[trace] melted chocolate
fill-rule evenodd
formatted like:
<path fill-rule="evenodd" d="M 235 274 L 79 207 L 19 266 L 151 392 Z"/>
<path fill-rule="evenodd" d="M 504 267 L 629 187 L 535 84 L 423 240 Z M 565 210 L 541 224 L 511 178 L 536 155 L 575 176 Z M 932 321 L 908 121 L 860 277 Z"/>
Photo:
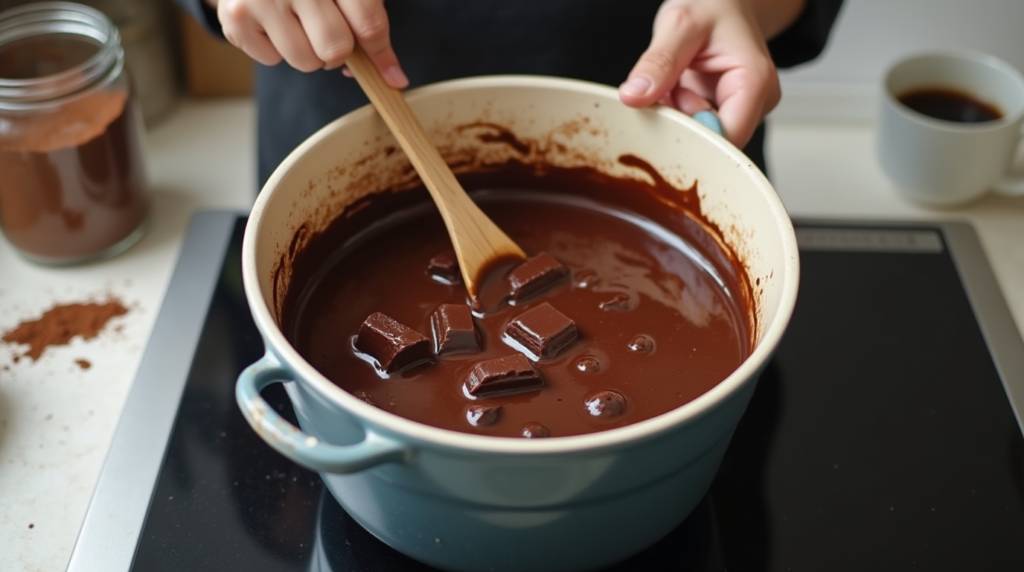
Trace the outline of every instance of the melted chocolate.
<path fill-rule="evenodd" d="M 481 352 L 446 354 L 383 379 L 348 348 L 347 341 L 369 314 L 383 312 L 418 332 L 431 333 L 431 316 L 441 304 L 468 304 L 464 285 L 441 283 L 425 271 L 433 257 L 451 246 L 442 221 L 424 189 L 375 195 L 352 207 L 353 216 L 341 218 L 298 254 L 283 309 L 283 329 L 291 344 L 318 370 L 346 390 L 390 412 L 420 422 L 452 430 L 509 437 L 577 435 L 621 426 L 659 415 L 691 401 L 727 377 L 749 355 L 752 326 L 749 283 L 732 253 L 721 251 L 713 229 L 701 218 L 696 188 L 683 191 L 670 188 L 656 175 L 653 185 L 638 179 L 613 179 L 589 169 L 546 169 L 541 177 L 533 167 L 510 162 L 503 170 L 459 176 L 462 183 L 489 216 L 532 256 L 545 251 L 568 269 L 569 280 L 524 299 L 475 317 Z M 576 337 L 553 356 L 533 363 L 544 383 L 538 390 L 480 398 L 464 390 L 466 382 L 480 363 L 517 352 L 502 339 L 507 327 L 523 314 L 548 302 L 576 325 Z M 622 162 L 650 170 L 635 157 Z"/>

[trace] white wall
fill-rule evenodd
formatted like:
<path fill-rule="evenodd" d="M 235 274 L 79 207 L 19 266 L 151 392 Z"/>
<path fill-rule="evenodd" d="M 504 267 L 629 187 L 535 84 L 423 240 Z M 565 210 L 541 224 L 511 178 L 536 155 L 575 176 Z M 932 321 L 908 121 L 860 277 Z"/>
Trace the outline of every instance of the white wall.
<path fill-rule="evenodd" d="M 772 117 L 791 119 L 865 121 L 874 117 L 882 76 L 888 64 L 912 52 L 933 48 L 962 47 L 984 51 L 1004 59 L 1024 72 L 1024 0 L 846 0 L 825 51 L 819 59 L 798 68 L 782 71 L 783 99 Z"/>

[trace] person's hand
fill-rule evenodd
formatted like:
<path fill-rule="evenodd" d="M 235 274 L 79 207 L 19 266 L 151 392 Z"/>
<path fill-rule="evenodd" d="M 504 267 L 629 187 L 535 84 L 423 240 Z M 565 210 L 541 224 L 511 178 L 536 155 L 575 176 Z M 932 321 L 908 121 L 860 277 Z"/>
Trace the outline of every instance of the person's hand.
<path fill-rule="evenodd" d="M 757 126 L 780 101 L 781 91 L 776 68 L 770 56 L 765 38 L 791 22 L 803 7 L 803 0 L 773 0 L 782 10 L 762 10 L 760 15 L 754 0 L 667 0 L 660 8 L 654 22 L 652 41 L 619 89 L 621 100 L 629 106 L 642 107 L 658 102 L 673 106 L 690 115 L 709 108 L 716 108 L 726 136 L 734 144 L 741 147 L 748 142 Z"/>
<path fill-rule="evenodd" d="M 333 70 L 342 66 L 358 42 L 390 86 L 401 89 L 408 85 L 408 79 L 401 68 L 391 44 L 388 18 L 382 0 L 206 0 L 215 7 L 226 39 L 261 64 L 272 66 L 284 61 L 300 71 L 309 72 L 321 69 Z"/>

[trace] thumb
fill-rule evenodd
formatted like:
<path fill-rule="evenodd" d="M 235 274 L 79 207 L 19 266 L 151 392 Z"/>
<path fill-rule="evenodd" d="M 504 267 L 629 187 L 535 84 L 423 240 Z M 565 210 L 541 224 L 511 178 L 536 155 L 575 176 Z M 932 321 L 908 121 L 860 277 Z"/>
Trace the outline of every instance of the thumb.
<path fill-rule="evenodd" d="M 619 88 L 620 99 L 626 104 L 635 107 L 643 107 L 655 103 L 678 86 L 680 77 L 706 40 L 710 32 L 709 26 L 700 23 L 686 7 L 664 4 L 655 18 L 651 43 L 632 69 L 626 80 Z"/>

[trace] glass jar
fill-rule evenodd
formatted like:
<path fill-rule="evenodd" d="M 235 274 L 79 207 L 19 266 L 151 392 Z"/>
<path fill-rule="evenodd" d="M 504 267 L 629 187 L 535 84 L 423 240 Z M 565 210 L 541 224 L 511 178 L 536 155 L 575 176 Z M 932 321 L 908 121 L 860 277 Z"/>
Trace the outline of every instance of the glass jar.
<path fill-rule="evenodd" d="M 103 13 L 83 5 L 63 2 L 39 2 L 0 12 L 0 229 L 20 254 L 33 262 L 51 265 L 73 264 L 113 256 L 137 242 L 145 232 L 150 205 L 145 166 L 141 112 L 125 72 L 124 53 L 117 28 Z"/>

